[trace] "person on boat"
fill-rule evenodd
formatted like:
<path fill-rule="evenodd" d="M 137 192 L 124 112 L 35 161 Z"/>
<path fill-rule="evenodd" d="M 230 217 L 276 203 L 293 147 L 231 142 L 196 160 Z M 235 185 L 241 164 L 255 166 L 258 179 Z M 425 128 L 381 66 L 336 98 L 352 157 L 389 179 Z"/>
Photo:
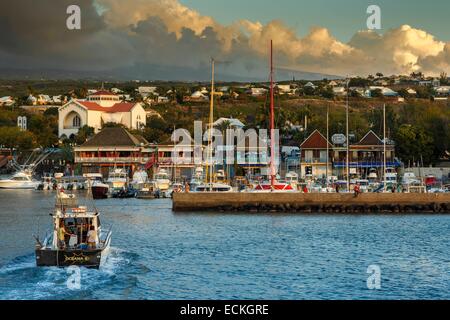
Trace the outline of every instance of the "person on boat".
<path fill-rule="evenodd" d="M 339 184 L 337 183 L 336 182 L 335 187 L 336 193 L 339 193 Z"/>
<path fill-rule="evenodd" d="M 303 193 L 308 193 L 308 190 L 307 186 L 304 186 L 303 189 Z"/>
<path fill-rule="evenodd" d="M 66 243 L 67 243 L 66 239 L 70 238 L 70 237 L 72 234 L 66 230 L 65 226 L 64 221 L 61 221 L 60 224 L 58 231 L 59 248 L 63 249 L 66 247 Z"/>
<path fill-rule="evenodd" d="M 190 188 L 188 183 L 186 183 L 185 188 L 185 193 L 189 193 L 190 192 Z"/>
<path fill-rule="evenodd" d="M 87 233 L 87 237 L 88 247 L 92 249 L 93 249 L 96 247 L 97 237 L 97 233 L 94 226 L 92 225 L 91 224 L 89 232 Z"/>

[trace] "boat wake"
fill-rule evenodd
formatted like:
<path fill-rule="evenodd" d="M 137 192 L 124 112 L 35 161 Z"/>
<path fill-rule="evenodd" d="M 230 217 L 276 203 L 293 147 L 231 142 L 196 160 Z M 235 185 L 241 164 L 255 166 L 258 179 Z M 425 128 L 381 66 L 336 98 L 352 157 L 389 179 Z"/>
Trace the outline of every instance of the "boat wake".
<path fill-rule="evenodd" d="M 74 269 L 51 267 L 36 267 L 35 258 L 34 254 L 19 257 L 7 264 L 0 267 L 0 300 L 23 300 L 82 299 L 107 299 L 112 297 L 104 296 L 105 292 L 112 292 L 121 289 L 120 287 L 124 282 L 120 280 L 126 272 L 137 258 L 136 254 L 127 252 L 116 248 L 111 248 L 108 258 L 99 270 L 93 269 L 80 268 L 78 274 Z M 129 287 L 129 281 L 126 286 Z M 108 288 L 111 290 L 104 290 Z"/>

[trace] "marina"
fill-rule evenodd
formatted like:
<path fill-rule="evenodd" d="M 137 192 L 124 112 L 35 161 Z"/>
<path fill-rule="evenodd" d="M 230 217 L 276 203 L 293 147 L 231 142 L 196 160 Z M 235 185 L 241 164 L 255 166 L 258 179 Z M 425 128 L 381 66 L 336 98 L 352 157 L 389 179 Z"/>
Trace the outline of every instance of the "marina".
<path fill-rule="evenodd" d="M 436 214 L 384 215 L 373 214 L 356 216 L 347 214 L 333 215 L 321 214 L 295 215 L 267 213 L 256 215 L 245 212 L 233 212 L 229 214 L 198 211 L 186 213 L 173 213 L 171 199 L 144 200 L 111 198 L 95 202 L 105 225 L 114 225 L 110 253 L 105 264 L 99 270 L 81 268 L 81 290 L 68 290 L 67 285 L 70 275 L 67 270 L 58 268 L 36 268 L 33 234 L 47 230 L 54 205 L 55 192 L 27 190 L 1 190 L 0 195 L 0 240 L 2 244 L 2 253 L 0 257 L 0 299 L 247 299 L 411 299 L 449 299 L 450 281 L 448 270 L 449 252 L 447 248 L 450 223 L 447 215 Z M 378 263 L 383 271 L 383 285 L 381 290 L 367 290 L 367 266 Z M 82 201 L 84 192 L 76 192 Z"/>

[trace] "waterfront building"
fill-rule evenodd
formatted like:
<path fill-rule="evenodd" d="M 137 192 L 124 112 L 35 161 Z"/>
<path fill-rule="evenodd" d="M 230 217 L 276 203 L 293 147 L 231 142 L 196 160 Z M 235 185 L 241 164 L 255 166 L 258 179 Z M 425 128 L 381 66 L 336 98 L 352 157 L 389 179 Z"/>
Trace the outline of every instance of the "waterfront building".
<path fill-rule="evenodd" d="M 105 123 L 113 123 L 120 124 L 130 129 L 140 129 L 146 125 L 146 112 L 140 103 L 133 103 L 121 102 L 120 97 L 108 91 L 101 90 L 89 95 L 86 100 L 78 99 L 73 99 L 59 108 L 59 137 L 64 136 L 69 137 L 73 134 L 77 134 L 79 129 L 86 125 L 94 128 L 95 132 L 99 132 Z"/>
<path fill-rule="evenodd" d="M 384 156 L 383 158 L 384 145 L 382 139 L 371 130 L 358 142 L 349 146 L 349 169 L 351 177 L 360 178 L 367 178 L 370 172 L 376 171 L 378 178 L 383 177 Z M 342 145 L 338 146 L 334 145 L 333 148 L 333 155 L 332 159 L 333 165 L 333 175 L 343 178 L 346 174 L 346 147 Z M 397 168 L 401 166 L 400 162 L 395 157 L 395 145 L 393 141 L 386 139 L 386 167 L 391 168 Z"/>
<path fill-rule="evenodd" d="M 106 127 L 97 134 L 80 146 L 74 148 L 74 159 L 75 165 L 80 165 L 83 174 L 88 173 L 102 173 L 104 177 L 107 177 L 110 170 L 115 167 L 124 168 L 131 178 L 136 169 L 143 167 L 150 168 L 155 164 L 155 158 L 156 148 L 152 146 L 141 136 L 132 134 L 122 127 Z"/>
<path fill-rule="evenodd" d="M 330 175 L 332 168 L 331 159 L 331 153 L 333 146 L 317 129 L 300 145 L 301 151 L 300 160 L 301 178 L 305 179 L 324 178 L 326 177 L 327 169 L 327 148 L 329 152 L 328 159 L 328 171 Z"/>

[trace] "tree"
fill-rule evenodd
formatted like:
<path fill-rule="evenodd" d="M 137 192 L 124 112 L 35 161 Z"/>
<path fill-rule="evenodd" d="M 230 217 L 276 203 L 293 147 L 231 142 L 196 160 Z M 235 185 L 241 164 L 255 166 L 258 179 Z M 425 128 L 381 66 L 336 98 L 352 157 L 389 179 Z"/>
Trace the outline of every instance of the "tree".
<path fill-rule="evenodd" d="M 0 145 L 11 149 L 16 148 L 20 150 L 27 150 L 31 149 L 35 146 L 33 134 L 28 131 L 22 131 L 17 127 L 0 127 Z"/>
<path fill-rule="evenodd" d="M 371 97 L 376 98 L 382 98 L 383 96 L 382 90 L 380 89 L 375 89 L 371 91 Z"/>
<path fill-rule="evenodd" d="M 95 134 L 95 129 L 86 125 L 79 129 L 78 133 L 74 138 L 76 144 L 80 145 L 87 141 L 90 138 Z"/>
<path fill-rule="evenodd" d="M 403 88 L 399 90 L 398 91 L 399 96 L 405 98 L 405 99 L 410 97 L 410 95 L 407 89 Z"/>
<path fill-rule="evenodd" d="M 448 76 L 446 72 L 442 72 L 440 75 L 440 81 L 441 85 L 447 85 L 449 82 Z"/>
<path fill-rule="evenodd" d="M 399 128 L 395 135 L 396 148 L 397 152 L 397 156 L 404 162 L 412 162 L 422 158 L 425 165 L 432 163 L 433 147 L 433 138 L 422 128 L 413 125 L 403 124 Z"/>
<path fill-rule="evenodd" d="M 383 73 L 379 72 L 377 74 L 376 72 L 376 76 L 379 78 L 382 78 L 384 76 Z"/>

